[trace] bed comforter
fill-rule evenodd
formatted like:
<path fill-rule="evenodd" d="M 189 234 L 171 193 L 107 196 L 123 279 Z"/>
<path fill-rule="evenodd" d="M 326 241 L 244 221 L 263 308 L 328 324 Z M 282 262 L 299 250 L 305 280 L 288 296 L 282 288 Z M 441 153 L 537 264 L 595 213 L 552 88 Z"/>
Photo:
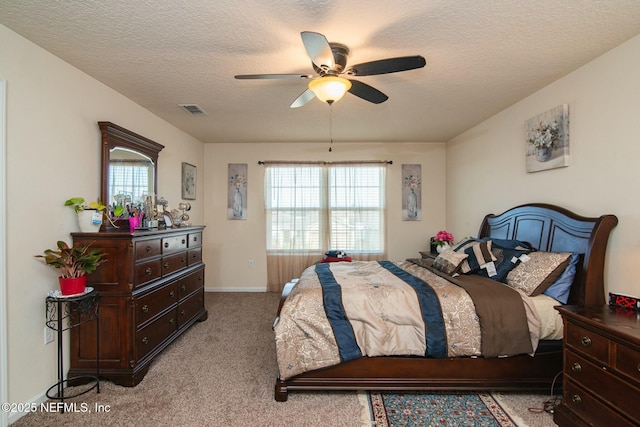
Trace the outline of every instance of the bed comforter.
<path fill-rule="evenodd" d="M 284 380 L 304 372 L 334 365 L 363 356 L 418 356 L 439 358 L 469 356 L 503 357 L 521 354 L 534 354 L 540 335 L 540 320 L 529 297 L 498 282 L 476 275 L 464 275 L 453 278 L 444 275 L 426 265 L 407 261 L 396 262 L 384 261 L 317 264 L 306 269 L 284 303 L 274 328 L 280 377 Z"/>

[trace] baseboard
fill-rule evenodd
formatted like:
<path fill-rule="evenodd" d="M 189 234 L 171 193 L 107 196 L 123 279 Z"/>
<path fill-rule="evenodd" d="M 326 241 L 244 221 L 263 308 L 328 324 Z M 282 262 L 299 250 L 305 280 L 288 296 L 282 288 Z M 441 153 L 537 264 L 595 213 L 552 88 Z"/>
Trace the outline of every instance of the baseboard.
<path fill-rule="evenodd" d="M 9 412 L 8 423 L 10 425 L 16 422 L 21 418 L 26 415 L 30 412 L 34 411 L 41 411 L 41 405 L 49 400 L 46 395 L 47 390 L 43 390 L 43 391 L 31 399 L 27 402 L 20 404 L 25 410 L 18 412 Z"/>
<path fill-rule="evenodd" d="M 235 287 L 231 288 L 223 287 L 205 287 L 205 292 L 263 292 L 267 292 L 266 287 Z"/>

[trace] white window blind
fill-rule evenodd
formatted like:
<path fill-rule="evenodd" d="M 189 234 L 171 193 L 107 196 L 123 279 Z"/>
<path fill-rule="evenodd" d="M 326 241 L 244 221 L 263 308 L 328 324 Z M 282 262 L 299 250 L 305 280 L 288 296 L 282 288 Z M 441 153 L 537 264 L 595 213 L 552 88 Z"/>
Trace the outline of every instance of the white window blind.
<path fill-rule="evenodd" d="M 350 254 L 379 254 L 384 252 L 385 174 L 385 167 L 381 165 L 341 165 L 313 165 L 295 166 L 287 165 L 267 166 L 265 178 L 265 193 L 267 228 L 267 249 L 272 253 L 301 252 L 322 253 L 329 249 L 343 250 Z"/>

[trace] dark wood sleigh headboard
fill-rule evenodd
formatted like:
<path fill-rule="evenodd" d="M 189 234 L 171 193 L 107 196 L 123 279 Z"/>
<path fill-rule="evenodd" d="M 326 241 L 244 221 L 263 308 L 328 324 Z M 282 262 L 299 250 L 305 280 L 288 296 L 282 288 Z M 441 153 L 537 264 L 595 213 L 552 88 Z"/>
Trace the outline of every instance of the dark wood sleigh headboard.
<path fill-rule="evenodd" d="M 586 305 L 605 305 L 604 284 L 604 266 L 607 244 L 611 230 L 618 224 L 616 215 L 603 215 L 595 218 L 583 217 L 563 208 L 554 205 L 533 203 L 515 207 L 498 215 L 490 214 L 484 217 L 477 237 L 492 237 L 498 239 L 514 239 L 527 242 L 540 251 L 557 252 L 576 252 L 580 254 L 580 259 L 569 299 L 569 304 Z"/>

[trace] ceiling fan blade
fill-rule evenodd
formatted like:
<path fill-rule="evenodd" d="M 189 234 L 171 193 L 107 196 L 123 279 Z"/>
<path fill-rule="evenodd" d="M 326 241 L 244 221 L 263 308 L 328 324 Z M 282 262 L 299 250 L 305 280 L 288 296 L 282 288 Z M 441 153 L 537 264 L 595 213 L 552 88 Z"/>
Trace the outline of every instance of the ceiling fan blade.
<path fill-rule="evenodd" d="M 315 95 L 310 89 L 306 89 L 290 106 L 290 108 L 298 108 L 303 106 L 310 101 L 315 97 Z"/>
<path fill-rule="evenodd" d="M 346 72 L 347 74 L 359 76 L 375 75 L 399 72 L 425 67 L 426 63 L 425 57 L 420 56 L 407 56 L 405 57 L 391 58 L 364 63 L 355 65 L 349 68 Z"/>
<path fill-rule="evenodd" d="M 376 89 L 369 85 L 356 80 L 350 79 L 352 85 L 348 92 L 367 101 L 377 104 L 384 102 L 388 99 L 388 96 Z"/>
<path fill-rule="evenodd" d="M 306 50 L 311 60 L 316 66 L 325 70 L 333 69 L 335 63 L 333 53 L 329 43 L 324 35 L 314 32 L 305 31 L 301 33 L 301 37 Z"/>
<path fill-rule="evenodd" d="M 298 79 L 309 79 L 314 77 L 308 74 L 250 74 L 248 75 L 235 75 L 234 77 L 237 79 L 293 79 L 297 78 Z"/>

